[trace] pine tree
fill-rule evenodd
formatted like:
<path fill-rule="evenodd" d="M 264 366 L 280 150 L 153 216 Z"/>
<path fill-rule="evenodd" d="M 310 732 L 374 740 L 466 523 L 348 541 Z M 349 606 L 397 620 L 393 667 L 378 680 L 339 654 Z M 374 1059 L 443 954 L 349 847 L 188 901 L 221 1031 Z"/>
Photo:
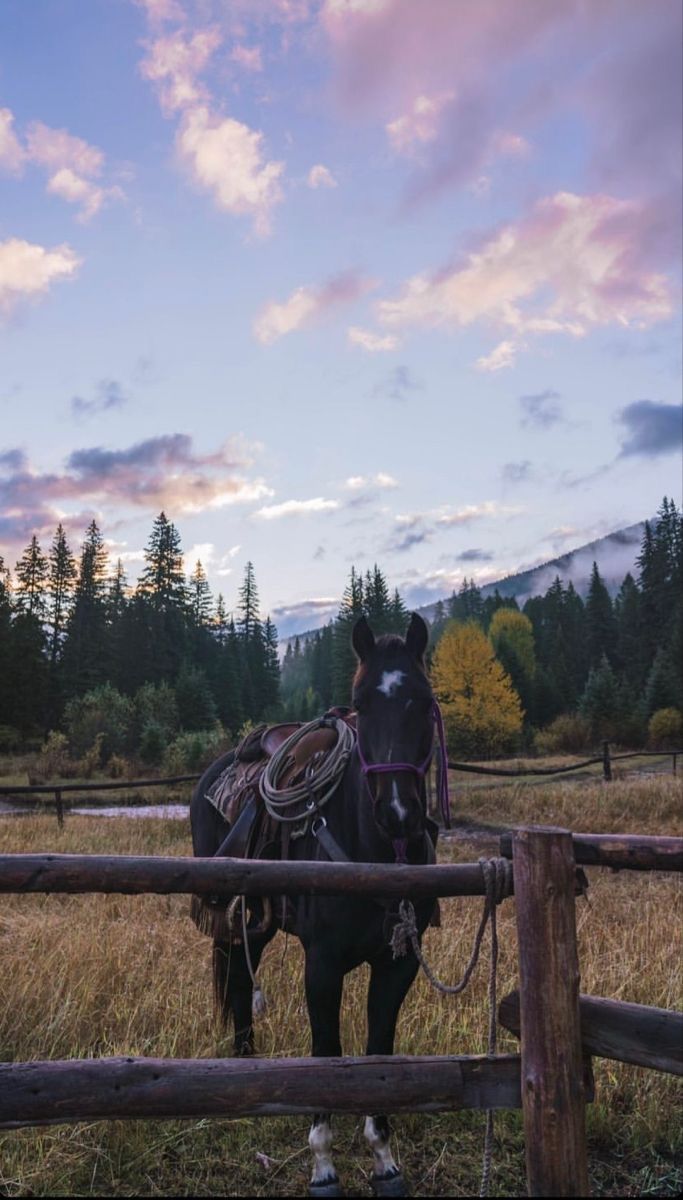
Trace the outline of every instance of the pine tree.
<path fill-rule="evenodd" d="M 79 695 L 90 690 L 106 679 L 107 671 L 103 653 L 106 635 L 106 610 L 105 577 L 107 558 L 102 536 L 97 523 L 93 520 L 88 527 L 82 547 L 74 601 L 69 617 L 63 651 L 63 665 L 65 689 L 67 695 Z"/>
<path fill-rule="evenodd" d="M 641 690 L 645 676 L 642 645 L 642 616 L 640 591 L 632 575 L 627 573 L 615 598 L 614 609 L 616 628 L 616 657 L 618 665 L 625 679 L 637 694 Z"/>
<path fill-rule="evenodd" d="M 49 598 L 48 619 L 51 628 L 49 647 L 50 659 L 53 671 L 59 654 L 65 628 L 74 592 L 77 575 L 76 563 L 67 543 L 64 529 L 61 522 L 57 528 L 49 555 L 48 574 L 48 594 Z"/>
<path fill-rule="evenodd" d="M 616 657 L 617 630 L 611 598 L 594 560 L 592 568 L 590 583 L 585 606 L 589 667 L 596 667 L 605 655 L 613 665 Z"/>
<path fill-rule="evenodd" d="M 41 549 L 35 533 L 15 567 L 16 583 L 16 598 L 17 608 L 22 612 L 35 616 L 40 620 L 45 620 L 47 613 L 47 603 L 46 588 L 48 577 L 48 562 Z"/>
<path fill-rule="evenodd" d="M 217 645 L 221 648 L 226 644 L 228 629 L 228 616 L 223 595 L 220 592 L 217 598 L 215 611 L 213 619 L 213 627 L 214 635 Z"/>
<path fill-rule="evenodd" d="M 193 623 L 196 629 L 207 628 L 211 624 L 212 600 L 211 590 L 202 563 L 198 560 L 188 583 L 187 593 L 189 609 Z"/>
<path fill-rule="evenodd" d="M 154 522 L 151 535 L 144 552 L 146 566 L 141 575 L 138 585 L 138 590 L 148 596 L 156 610 L 184 609 L 186 602 L 186 591 L 180 535 L 174 524 L 170 522 L 162 510 Z"/>
<path fill-rule="evenodd" d="M 5 567 L 2 555 L 0 555 L 0 725 L 12 726 L 11 678 L 10 669 L 12 632 L 11 627 L 12 611 L 9 570 Z"/>
<path fill-rule="evenodd" d="M 259 606 L 258 591 L 255 579 L 253 564 L 249 560 L 245 566 L 244 579 L 239 591 L 236 626 L 238 634 L 244 643 L 249 643 L 254 634 L 254 628 L 259 616 Z"/>
<path fill-rule="evenodd" d="M 579 702 L 579 711 L 589 721 L 592 737 L 597 738 L 613 738 L 618 730 L 618 721 L 620 714 L 620 698 L 618 682 L 607 656 L 604 654 L 599 664 L 591 668 L 584 691 Z"/>
<path fill-rule="evenodd" d="M 397 588 L 396 587 L 391 600 L 389 614 L 389 632 L 404 636 L 406 632 L 409 621 L 409 613 Z"/>
<path fill-rule="evenodd" d="M 268 615 L 263 627 L 263 635 L 265 656 L 264 667 L 264 712 L 270 716 L 276 713 L 280 700 L 280 681 L 279 648 L 277 629 Z"/>
<path fill-rule="evenodd" d="M 364 600 L 362 576 L 352 566 L 349 580 L 343 595 L 338 615 L 334 627 L 332 665 L 332 684 L 333 704 L 338 705 L 349 705 L 353 675 L 357 664 L 351 641 L 352 628 L 356 620 L 364 614 Z"/>
<path fill-rule="evenodd" d="M 368 570 L 366 574 L 363 590 L 364 612 L 376 636 L 393 631 L 392 624 L 391 602 L 388 587 L 384 576 L 377 564 L 375 564 L 372 571 Z"/>

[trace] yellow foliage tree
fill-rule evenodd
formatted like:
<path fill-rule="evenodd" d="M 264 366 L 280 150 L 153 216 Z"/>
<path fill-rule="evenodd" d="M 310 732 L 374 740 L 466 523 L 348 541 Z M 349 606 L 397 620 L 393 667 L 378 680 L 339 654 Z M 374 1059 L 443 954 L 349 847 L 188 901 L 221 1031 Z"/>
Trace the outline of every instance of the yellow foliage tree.
<path fill-rule="evenodd" d="M 524 613 L 510 607 L 500 607 L 493 615 L 489 628 L 489 637 L 497 655 L 503 646 L 514 654 L 524 675 L 530 679 L 534 676 L 536 667 L 533 628 L 531 621 Z"/>
<path fill-rule="evenodd" d="M 437 646 L 432 663 L 431 676 L 435 693 L 441 704 L 449 749 L 453 753 L 493 757 L 513 748 L 522 726 L 523 712 L 520 701 L 505 670 L 496 659 L 491 643 L 477 622 L 450 622 Z"/>

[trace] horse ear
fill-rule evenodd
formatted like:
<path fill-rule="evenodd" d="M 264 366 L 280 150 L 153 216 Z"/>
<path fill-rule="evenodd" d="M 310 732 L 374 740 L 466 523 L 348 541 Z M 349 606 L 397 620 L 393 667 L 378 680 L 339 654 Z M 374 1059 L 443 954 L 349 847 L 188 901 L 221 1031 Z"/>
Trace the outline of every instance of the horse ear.
<path fill-rule="evenodd" d="M 406 647 L 418 661 L 422 662 L 428 643 L 429 637 L 429 633 L 427 625 L 423 618 L 417 613 L 413 611 L 406 636 Z"/>
<path fill-rule="evenodd" d="M 354 624 L 352 632 L 352 642 L 353 648 L 360 661 L 363 662 L 368 658 L 375 646 L 375 639 L 371 628 L 365 616 L 361 616 Z"/>

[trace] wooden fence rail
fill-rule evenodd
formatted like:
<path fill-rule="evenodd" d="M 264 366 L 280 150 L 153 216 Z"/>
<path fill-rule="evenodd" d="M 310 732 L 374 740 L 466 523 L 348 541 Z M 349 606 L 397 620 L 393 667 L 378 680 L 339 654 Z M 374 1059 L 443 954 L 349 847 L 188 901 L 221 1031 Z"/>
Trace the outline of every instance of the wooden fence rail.
<path fill-rule="evenodd" d="M 683 1014 L 654 1007 L 580 994 L 579 1001 L 582 1046 L 584 1053 L 658 1070 L 675 1075 L 683 1075 Z M 501 1025 L 520 1037 L 520 999 L 518 991 L 513 991 L 500 1002 L 498 1015 Z"/>
<path fill-rule="evenodd" d="M 350 1058 L 218 1059 L 181 1060 L 171 1059 L 126 1058 L 0 1064 L 0 1127 L 124 1118 L 182 1118 L 309 1114 L 318 1111 L 362 1113 L 389 1111 L 440 1111 L 471 1108 L 521 1108 L 519 1055 L 506 1055 L 492 1060 L 482 1056 L 375 1056 Z"/>
<path fill-rule="evenodd" d="M 574 834 L 572 838 L 574 859 L 577 864 L 609 867 L 616 869 L 653 870 L 683 872 L 683 838 L 659 836 L 608 834 Z M 500 855 L 507 858 L 513 858 L 513 833 L 509 832 L 500 835 Z"/>

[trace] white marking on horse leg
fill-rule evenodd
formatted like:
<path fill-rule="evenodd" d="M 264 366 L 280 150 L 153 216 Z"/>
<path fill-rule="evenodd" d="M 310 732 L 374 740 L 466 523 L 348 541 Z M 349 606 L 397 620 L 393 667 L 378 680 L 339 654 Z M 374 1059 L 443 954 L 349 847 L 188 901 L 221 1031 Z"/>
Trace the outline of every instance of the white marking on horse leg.
<path fill-rule="evenodd" d="M 404 820 L 407 816 L 407 810 L 402 803 L 399 796 L 397 783 L 395 779 L 392 779 L 392 795 L 391 806 L 394 810 L 399 820 Z"/>
<path fill-rule="evenodd" d="M 337 1177 L 331 1155 L 332 1139 L 332 1131 L 329 1119 L 324 1119 L 318 1123 L 314 1123 L 311 1127 L 308 1140 L 314 1160 L 311 1184 L 321 1184 L 336 1181 Z"/>
<path fill-rule="evenodd" d="M 375 1169 L 374 1174 L 380 1178 L 386 1178 L 399 1173 L 399 1169 L 390 1150 L 388 1132 L 383 1132 L 372 1116 L 367 1116 L 364 1125 L 364 1135 L 373 1152 Z"/>

